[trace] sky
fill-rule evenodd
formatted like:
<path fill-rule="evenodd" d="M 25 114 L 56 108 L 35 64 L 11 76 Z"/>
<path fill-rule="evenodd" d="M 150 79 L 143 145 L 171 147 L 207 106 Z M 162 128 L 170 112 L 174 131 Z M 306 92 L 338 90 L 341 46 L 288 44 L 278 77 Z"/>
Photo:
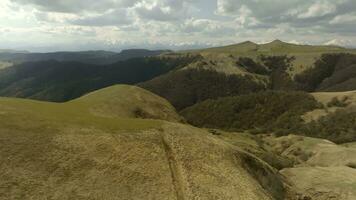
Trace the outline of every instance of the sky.
<path fill-rule="evenodd" d="M 356 0 L 0 0 L 0 49 L 6 49 L 27 50 L 35 52 L 53 51 L 104 50 L 118 50 L 132 48 L 167 49 L 177 50 L 218 46 L 242 42 L 247 40 L 259 43 L 264 43 L 277 39 L 292 43 L 303 44 L 319 44 L 356 47 Z"/>

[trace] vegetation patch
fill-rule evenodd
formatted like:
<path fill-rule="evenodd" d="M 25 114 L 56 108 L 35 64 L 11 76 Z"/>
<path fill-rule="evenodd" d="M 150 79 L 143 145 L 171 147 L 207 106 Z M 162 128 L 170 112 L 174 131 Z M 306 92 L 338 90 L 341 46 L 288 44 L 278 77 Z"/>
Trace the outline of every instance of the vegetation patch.
<path fill-rule="evenodd" d="M 322 138 L 327 139 L 336 143 L 344 143 L 356 141 L 356 112 L 343 110 L 339 110 L 324 117 L 322 117 L 318 120 L 310 122 L 311 123 L 303 124 L 298 130 L 298 134 L 305 135 L 305 136 Z"/>
<path fill-rule="evenodd" d="M 180 110 L 208 99 L 216 99 L 220 97 L 239 95 L 261 91 L 266 89 L 266 85 L 255 80 L 255 78 L 251 76 L 232 75 L 228 75 L 211 70 L 197 69 L 188 69 L 175 71 L 138 85 L 169 100 L 173 106 Z"/>
<path fill-rule="evenodd" d="M 310 68 L 299 74 L 298 74 L 293 78 L 298 86 L 298 89 L 310 92 L 317 91 L 348 91 L 356 89 L 355 85 L 356 77 L 356 56 L 353 54 L 323 54 L 321 58 L 315 61 L 314 67 Z"/>
<path fill-rule="evenodd" d="M 60 62 L 52 60 L 50 61 L 30 62 L 17 65 L 4 69 L 0 71 L 0 96 L 17 97 L 56 102 L 63 102 L 77 98 L 92 91 L 117 84 L 135 84 L 141 82 L 147 81 L 155 77 L 166 73 L 174 69 L 185 65 L 197 59 L 196 57 L 180 57 L 176 58 L 162 57 L 149 57 L 145 58 L 136 58 L 118 62 L 108 65 L 94 65 L 75 62 Z"/>
<path fill-rule="evenodd" d="M 274 131 L 292 131 L 298 129 L 300 124 L 302 123 L 301 115 L 317 108 L 321 105 L 310 95 L 303 92 L 296 92 L 268 91 L 266 92 L 262 92 L 240 96 L 220 98 L 216 100 L 208 100 L 183 110 L 181 113 L 187 120 L 191 124 L 202 127 L 215 128 L 219 128 L 229 130 L 249 130 L 253 129 L 257 132 Z"/>
<path fill-rule="evenodd" d="M 345 96 L 340 100 L 339 98 L 335 97 L 329 102 L 328 102 L 327 106 L 330 107 L 345 107 L 349 105 L 348 101 L 347 103 L 348 97 L 349 96 Z"/>

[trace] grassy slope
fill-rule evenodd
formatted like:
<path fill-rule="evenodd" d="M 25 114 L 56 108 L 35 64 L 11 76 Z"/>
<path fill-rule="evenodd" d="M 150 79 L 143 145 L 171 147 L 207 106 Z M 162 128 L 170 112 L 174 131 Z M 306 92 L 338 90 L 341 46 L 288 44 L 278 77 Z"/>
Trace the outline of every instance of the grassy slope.
<path fill-rule="evenodd" d="M 96 127 L 111 130 L 135 130 L 146 129 L 152 127 L 156 127 L 159 123 L 156 121 L 142 120 L 133 120 L 121 114 L 121 118 L 105 117 L 99 116 L 91 113 L 91 109 L 89 104 L 83 104 L 74 102 L 64 103 L 54 103 L 20 99 L 6 98 L 0 98 L 0 105 L 2 109 L 0 117 L 2 122 L 2 128 L 6 128 L 10 129 L 27 127 L 29 129 L 42 129 L 50 131 L 59 128 L 64 124 L 78 125 L 90 127 Z M 35 119 L 36 123 L 32 123 Z"/>
<path fill-rule="evenodd" d="M 311 93 L 316 100 L 324 105 L 324 109 L 316 109 L 312 111 L 308 112 L 304 114 L 303 119 L 307 122 L 309 122 L 313 120 L 317 120 L 324 116 L 328 116 L 327 115 L 335 112 L 339 109 L 350 109 L 352 110 L 356 105 L 356 91 L 350 91 L 346 92 L 321 92 Z M 345 98 L 345 107 L 329 106 L 330 102 L 332 102 L 335 98 L 342 102 Z"/>
<path fill-rule="evenodd" d="M 203 130 L 190 126 L 149 119 L 133 119 L 127 107 L 144 107 L 152 103 L 153 99 L 163 107 L 167 106 L 166 101 L 141 89 L 130 86 L 115 86 L 88 95 L 67 103 L 53 103 L 7 98 L 0 99 L 0 182 L 0 199 L 138 199 L 230 199 L 234 198 L 245 199 L 281 199 L 285 196 L 282 180 L 276 171 L 258 158 L 223 140 Z M 112 110 L 102 109 L 103 103 L 108 103 Z M 253 165 L 253 171 L 249 169 L 248 165 Z M 273 188 L 268 184 L 273 180 Z M 119 112 L 118 116 L 111 113 Z M 100 106 L 92 110 L 95 105 Z M 262 178 L 259 174 L 266 174 Z"/>
<path fill-rule="evenodd" d="M 158 119 L 175 122 L 179 122 L 183 120 L 176 112 L 174 107 L 166 100 L 143 89 L 134 86 L 122 85 L 116 85 L 93 92 L 75 100 L 73 100 L 64 104 L 70 106 L 85 107 L 89 109 L 91 113 L 97 116 L 112 117 L 141 118 Z"/>

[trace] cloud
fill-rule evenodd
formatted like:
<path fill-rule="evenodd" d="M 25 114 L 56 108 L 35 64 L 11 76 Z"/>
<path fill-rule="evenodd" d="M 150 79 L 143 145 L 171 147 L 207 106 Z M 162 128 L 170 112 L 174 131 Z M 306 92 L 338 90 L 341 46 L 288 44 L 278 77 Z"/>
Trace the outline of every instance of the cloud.
<path fill-rule="evenodd" d="M 330 40 L 324 43 L 324 45 L 339 46 L 349 46 L 351 42 L 350 40 L 342 39 L 333 39 L 331 40 Z"/>
<path fill-rule="evenodd" d="M 175 21 L 188 18 L 190 17 L 190 13 L 189 12 L 192 5 L 189 0 L 144 0 L 140 2 L 139 2 L 132 8 L 137 17 L 141 19 L 161 21 Z"/>
<path fill-rule="evenodd" d="M 61 43 L 71 46 L 86 47 L 96 46 L 99 48 L 116 46 L 135 47 L 157 47 L 187 48 L 191 46 L 206 46 L 227 44 L 249 40 L 260 42 L 269 41 L 278 38 L 287 41 L 292 41 L 300 43 L 323 44 L 327 41 L 344 40 L 356 44 L 356 25 L 356 7 L 355 0 L 99 0 L 0 0 L 0 44 L 11 44 L 22 43 L 34 46 L 39 45 L 50 45 L 55 46 Z"/>
<path fill-rule="evenodd" d="M 200 35 L 206 35 L 218 37 L 224 37 L 228 35 L 232 35 L 236 33 L 236 28 L 234 23 L 224 22 L 219 21 L 215 20 L 205 19 L 198 19 L 190 18 L 192 19 L 188 19 L 181 25 L 180 30 L 181 32 L 186 34 L 190 34 L 194 33 Z"/>
<path fill-rule="evenodd" d="M 113 8 L 122 7 L 128 7 L 133 5 L 139 0 L 82 0 L 13 0 L 11 1 L 20 5 L 30 5 L 34 6 L 38 9 L 43 11 L 56 12 L 72 13 L 93 12 L 104 12 Z"/>
<path fill-rule="evenodd" d="M 335 16 L 330 22 L 330 24 L 346 24 L 355 25 L 356 23 L 356 13 L 348 13 L 350 14 L 346 14 Z"/>
<path fill-rule="evenodd" d="M 306 12 L 301 12 L 303 13 L 298 14 L 298 18 L 304 19 L 307 18 L 320 17 L 325 16 L 325 15 L 334 13 L 336 10 L 336 5 L 326 1 L 322 2 L 317 2 L 310 6 Z"/>
<path fill-rule="evenodd" d="M 128 13 L 126 9 L 118 9 L 103 14 L 85 17 L 70 19 L 72 20 L 68 20 L 69 23 L 77 25 L 88 26 L 113 26 L 126 25 L 132 23 L 132 19 L 130 18 Z"/>
<path fill-rule="evenodd" d="M 349 9 L 350 5 L 355 8 L 356 5 L 352 5 L 352 0 L 290 0 L 286 1 L 278 0 L 217 0 L 217 14 L 225 16 L 245 16 L 253 17 L 257 21 L 263 24 L 271 26 L 282 23 L 289 23 L 298 26 L 308 26 L 312 23 L 315 24 L 319 22 L 323 23 L 327 23 L 327 20 L 332 18 L 341 13 L 345 13 Z M 247 10 L 249 15 L 246 15 L 246 12 L 242 12 L 242 10 Z"/>

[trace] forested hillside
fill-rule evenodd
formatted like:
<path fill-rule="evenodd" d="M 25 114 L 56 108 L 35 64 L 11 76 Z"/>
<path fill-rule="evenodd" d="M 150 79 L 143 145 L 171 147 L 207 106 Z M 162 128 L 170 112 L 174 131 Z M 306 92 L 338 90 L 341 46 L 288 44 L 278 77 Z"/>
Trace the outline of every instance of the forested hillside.
<path fill-rule="evenodd" d="M 49 61 L 24 63 L 7 68 L 0 71 L 0 96 L 20 97 L 59 102 L 70 100 L 97 89 L 120 83 L 130 84 L 134 84 L 148 80 L 165 73 L 180 66 L 190 62 L 196 58 L 190 57 L 185 57 L 177 59 L 161 58 L 155 56 L 150 58 L 138 58 L 125 61 L 121 61 L 114 64 L 102 66 L 98 65 L 92 65 L 75 62 L 69 62 Z"/>

